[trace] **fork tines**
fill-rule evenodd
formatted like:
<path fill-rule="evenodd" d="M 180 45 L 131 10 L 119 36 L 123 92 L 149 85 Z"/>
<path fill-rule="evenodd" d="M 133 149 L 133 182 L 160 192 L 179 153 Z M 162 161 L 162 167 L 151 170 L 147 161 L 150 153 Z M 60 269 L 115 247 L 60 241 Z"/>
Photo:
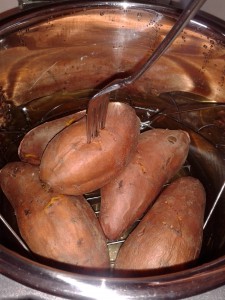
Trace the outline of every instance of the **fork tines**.
<path fill-rule="evenodd" d="M 104 128 L 105 126 L 107 111 L 109 99 L 109 95 L 105 94 L 100 96 L 97 95 L 92 98 L 89 102 L 87 113 L 87 143 L 90 143 L 94 138 L 98 136 L 100 130 Z"/>

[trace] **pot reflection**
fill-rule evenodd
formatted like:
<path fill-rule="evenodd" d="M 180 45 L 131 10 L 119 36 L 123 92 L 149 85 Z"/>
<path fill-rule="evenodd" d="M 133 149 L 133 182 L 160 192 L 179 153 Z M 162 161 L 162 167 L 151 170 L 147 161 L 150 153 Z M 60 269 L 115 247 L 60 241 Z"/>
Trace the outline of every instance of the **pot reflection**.
<path fill-rule="evenodd" d="M 108 9 L 102 8 L 79 10 L 66 10 L 62 17 L 59 12 L 53 14 L 52 11 L 46 13 L 44 18 L 38 24 L 36 19 L 31 19 L 18 30 L 13 32 L 11 28 L 4 30 L 4 35 L 1 40 L 0 73 L 0 84 L 4 92 L 5 98 L 17 106 L 41 97 L 58 92 L 70 92 L 90 88 L 98 88 L 115 77 L 132 72 L 137 65 L 142 65 L 170 29 L 176 18 L 176 14 L 157 12 L 153 10 L 125 9 L 118 7 Z M 132 88 L 145 94 L 158 94 L 171 91 L 186 91 L 205 96 L 214 101 L 225 101 L 224 90 L 224 46 L 221 39 L 222 33 L 211 30 L 210 26 L 201 20 L 192 21 L 163 57 L 147 72 L 138 81 Z"/>

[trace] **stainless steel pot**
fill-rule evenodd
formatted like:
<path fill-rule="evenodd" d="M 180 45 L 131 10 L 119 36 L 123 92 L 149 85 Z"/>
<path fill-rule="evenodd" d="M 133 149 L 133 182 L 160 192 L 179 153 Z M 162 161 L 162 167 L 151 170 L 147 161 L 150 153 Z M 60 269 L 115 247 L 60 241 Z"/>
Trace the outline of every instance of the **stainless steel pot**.
<path fill-rule="evenodd" d="M 87 270 L 71 272 L 41 264 L 21 247 L 1 223 L 0 272 L 4 275 L 23 284 L 47 293 L 68 298 L 87 298 L 94 299 L 113 298 L 176 299 L 201 293 L 215 288 L 225 283 L 225 201 L 222 189 L 225 177 L 224 159 L 225 138 L 224 134 L 225 122 L 225 22 L 206 14 L 201 13 L 193 20 L 162 58 L 132 86 L 112 94 L 110 99 L 129 102 L 136 110 L 142 121 L 142 129 L 149 127 L 185 128 L 191 134 L 192 142 L 187 167 L 191 166 L 191 173 L 201 179 L 207 191 L 207 202 L 203 245 L 201 255 L 197 265 L 184 271 L 160 276 L 150 276 L 146 273 L 135 277 L 115 277 L 109 274 L 90 274 Z M 146 60 L 174 23 L 180 11 L 173 8 L 142 1 L 133 2 L 110 1 L 106 2 L 94 1 L 69 1 L 65 3 L 21 11 L 17 10 L 0 20 L 0 85 L 1 89 L 0 134 L 1 142 L 0 151 L 1 155 L 0 162 L 2 166 L 9 161 L 17 159 L 17 145 L 27 130 L 44 121 L 67 113 L 85 108 L 89 98 L 94 91 L 116 76 L 129 73 Z M 1 194 L 1 212 L 17 233 L 18 231 L 14 214 L 7 200 Z"/>

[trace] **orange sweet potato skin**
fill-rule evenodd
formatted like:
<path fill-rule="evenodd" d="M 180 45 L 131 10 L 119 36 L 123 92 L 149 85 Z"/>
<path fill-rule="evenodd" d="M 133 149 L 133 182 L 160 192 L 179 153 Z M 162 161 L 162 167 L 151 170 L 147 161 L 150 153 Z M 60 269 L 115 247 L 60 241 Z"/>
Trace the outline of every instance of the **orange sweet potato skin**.
<path fill-rule="evenodd" d="M 36 165 L 40 165 L 42 155 L 47 145 L 52 138 L 58 133 L 66 127 L 80 119 L 86 115 L 86 111 L 81 111 L 74 114 L 44 123 L 34 128 L 27 133 L 26 134 L 20 143 L 18 150 L 18 154 L 21 161 L 27 162 Z"/>
<path fill-rule="evenodd" d="M 122 172 L 113 180 L 101 189 L 101 206 L 99 218 L 100 223 L 106 236 L 111 240 L 119 238 L 123 232 L 127 229 L 139 218 L 140 218 L 147 209 L 153 202 L 165 183 L 167 183 L 179 170 L 185 161 L 188 153 L 190 140 L 186 132 L 179 130 L 174 130 L 154 129 L 145 132 L 140 135 L 139 141 L 136 152 L 130 162 Z"/>
<path fill-rule="evenodd" d="M 51 260 L 76 266 L 94 268 L 109 268 L 109 257 L 106 240 L 95 214 L 88 202 L 81 196 L 66 196 L 59 194 L 54 194 L 44 189 L 39 179 L 39 168 L 23 162 L 8 163 L 1 171 L 0 176 L 1 188 L 14 208 L 16 214 L 18 225 L 21 235 L 33 253 Z"/>
<path fill-rule="evenodd" d="M 144 270 L 160 271 L 171 270 L 176 270 L 184 268 L 190 263 L 197 259 L 201 249 L 203 230 L 203 222 L 205 206 L 205 191 L 203 186 L 197 179 L 190 177 L 184 177 L 176 180 L 162 192 L 158 199 L 153 206 L 147 213 L 127 239 L 122 246 L 118 254 L 115 265 L 115 269 Z"/>
<path fill-rule="evenodd" d="M 48 145 L 44 152 L 40 166 L 40 179 L 56 192 L 71 195 L 81 195 L 95 190 L 101 187 L 111 180 L 128 163 L 136 149 L 139 135 L 140 126 L 140 122 L 133 108 L 126 104 L 114 102 L 109 103 L 105 128 L 101 130 L 99 136 L 92 141 L 91 143 L 87 144 L 86 129 L 86 118 L 71 125 L 55 136 Z"/>

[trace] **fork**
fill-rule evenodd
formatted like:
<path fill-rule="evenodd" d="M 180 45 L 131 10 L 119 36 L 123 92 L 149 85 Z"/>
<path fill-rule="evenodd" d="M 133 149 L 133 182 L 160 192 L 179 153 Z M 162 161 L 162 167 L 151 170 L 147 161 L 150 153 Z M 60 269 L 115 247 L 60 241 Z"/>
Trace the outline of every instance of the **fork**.
<path fill-rule="evenodd" d="M 172 43 L 178 35 L 206 1 L 207 0 L 192 0 L 183 11 L 174 25 L 163 40 L 158 46 L 149 59 L 135 72 L 129 76 L 124 78 L 119 78 L 114 80 L 108 84 L 91 98 L 88 105 L 87 114 L 87 121 L 86 125 L 87 129 L 87 143 L 90 143 L 94 138 L 98 136 L 100 130 L 104 128 L 105 126 L 109 98 L 107 94 L 111 92 L 119 89 L 131 84 L 136 80 L 160 58 Z"/>

